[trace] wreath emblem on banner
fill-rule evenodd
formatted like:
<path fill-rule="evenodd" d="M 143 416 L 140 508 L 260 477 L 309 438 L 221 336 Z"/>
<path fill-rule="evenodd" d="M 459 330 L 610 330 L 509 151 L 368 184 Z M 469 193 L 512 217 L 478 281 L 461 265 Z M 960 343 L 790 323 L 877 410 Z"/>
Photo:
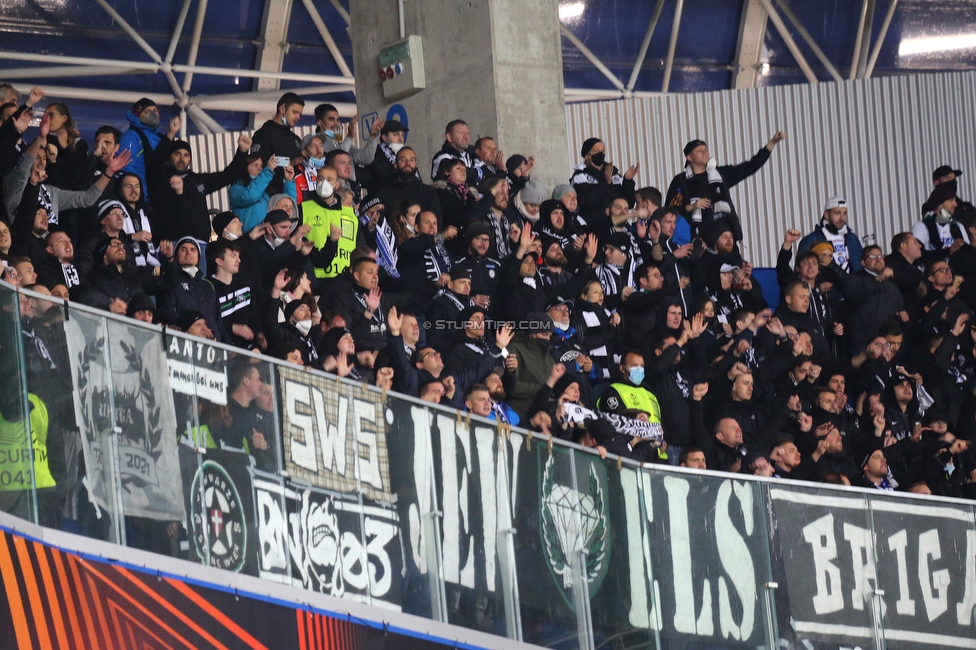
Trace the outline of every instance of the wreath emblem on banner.
<path fill-rule="evenodd" d="M 197 471 L 192 482 L 191 515 L 192 537 L 196 554 L 201 561 L 206 563 L 209 548 L 210 566 L 232 571 L 239 571 L 245 563 L 247 541 L 245 516 L 237 489 L 231 477 L 221 465 L 212 461 L 205 461 Z"/>
<path fill-rule="evenodd" d="M 561 583 L 564 598 L 571 609 L 574 605 L 565 593 L 573 588 L 574 573 L 579 565 L 577 558 L 585 550 L 585 578 L 589 588 L 588 597 L 592 597 L 601 585 L 607 569 L 608 538 L 606 494 L 597 475 L 594 463 L 589 462 L 587 492 L 581 492 L 571 487 L 555 483 L 555 460 L 551 456 L 546 464 L 542 481 L 541 522 L 544 553 L 553 572 L 562 578 Z"/>

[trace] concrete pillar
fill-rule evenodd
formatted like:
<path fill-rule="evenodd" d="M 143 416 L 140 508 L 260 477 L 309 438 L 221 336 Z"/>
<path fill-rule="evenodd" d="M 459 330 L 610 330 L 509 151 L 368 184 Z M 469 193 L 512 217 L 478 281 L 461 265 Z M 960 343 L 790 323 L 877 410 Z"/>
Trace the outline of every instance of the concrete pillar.
<path fill-rule="evenodd" d="M 493 136 L 506 157 L 518 153 L 536 157 L 536 169 L 532 176 L 546 183 L 550 191 L 555 184 L 567 182 L 572 170 L 568 155 L 557 0 L 403 0 L 405 34 L 422 36 L 427 88 L 411 96 L 391 101 L 384 98 L 377 59 L 380 48 L 399 39 L 398 0 L 350 0 L 353 57 L 360 128 L 365 132 L 372 119 L 405 112 L 410 130 L 407 143 L 417 150 L 421 176 L 429 183 L 431 157 L 443 145 L 445 124 L 454 119 L 462 119 L 470 125 L 472 145 L 479 136 Z"/>

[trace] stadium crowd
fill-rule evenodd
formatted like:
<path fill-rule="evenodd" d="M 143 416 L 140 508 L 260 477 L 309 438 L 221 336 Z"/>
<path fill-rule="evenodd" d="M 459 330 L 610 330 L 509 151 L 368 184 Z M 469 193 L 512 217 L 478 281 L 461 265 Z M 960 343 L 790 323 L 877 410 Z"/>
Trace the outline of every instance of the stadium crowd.
<path fill-rule="evenodd" d="M 686 161 L 665 192 L 637 185 L 638 165 L 616 167 L 603 140 L 588 138 L 566 183 L 550 189 L 534 177 L 532 155 L 504 155 L 489 135 L 475 139 L 463 120 L 451 121 L 429 168 L 405 142 L 408 129 L 398 122 L 377 120 L 358 148 L 354 120 L 346 127 L 329 103 L 315 107 L 317 132 L 302 139 L 292 131 L 306 107 L 301 96 L 285 92 L 274 116 L 251 136 L 241 135 L 231 164 L 219 172 L 196 173 L 189 145 L 178 138 L 179 117 L 162 124 L 159 108 L 146 98 L 131 106 L 126 133 L 107 125 L 95 131 L 93 147 L 81 138 L 66 104 L 50 103 L 34 133 L 28 125 L 44 91 L 21 98 L 10 86 L 0 86 L 0 173 L 5 214 L 0 224 L 3 280 L 11 284 L 316 368 L 645 462 L 960 497 L 976 497 L 976 460 L 969 445 L 976 432 L 976 209 L 956 195 L 960 169 L 937 168 L 915 224 L 884 247 L 859 239 L 844 197 L 826 195 L 821 217 L 804 215 L 784 234 L 775 270 L 781 300 L 770 306 L 739 247 L 744 233 L 731 190 L 761 170 L 786 133 L 778 132 L 747 161 L 718 167 L 705 141 L 693 140 L 682 150 Z M 22 300 L 22 324 L 31 392 L 70 393 L 53 327 L 62 311 Z M 255 424 L 262 388 L 247 368 L 230 371 L 231 415 L 247 425 L 215 428 L 223 443 L 267 450 L 268 441 Z M 47 442 L 51 468 L 37 474 L 54 485 L 66 454 L 53 435 Z M 206 196 L 227 187 L 232 211 L 210 214 Z"/>

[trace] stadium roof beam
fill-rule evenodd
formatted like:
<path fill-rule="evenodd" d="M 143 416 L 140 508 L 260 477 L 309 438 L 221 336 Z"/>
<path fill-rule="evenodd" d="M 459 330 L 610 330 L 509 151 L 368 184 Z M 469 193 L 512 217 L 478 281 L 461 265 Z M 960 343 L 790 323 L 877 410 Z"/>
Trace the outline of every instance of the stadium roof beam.
<path fill-rule="evenodd" d="M 843 78 L 809 33 L 803 26 L 788 5 L 786 0 L 776 0 L 779 7 L 782 12 L 790 22 L 834 80 L 838 82 L 843 81 Z"/>
<path fill-rule="evenodd" d="M 877 59 L 891 23 L 898 4 L 898 0 L 891 0 L 889 7 L 882 25 L 877 39 L 872 50 L 871 55 L 864 72 L 864 78 L 871 78 Z"/>
<path fill-rule="evenodd" d="M 664 76 L 662 84 L 662 92 L 665 93 L 669 92 L 670 81 L 677 44 L 678 32 L 683 10 L 684 0 L 677 0 L 670 38 L 666 61 L 664 71 Z"/>
<path fill-rule="evenodd" d="M 664 4 L 664 0 L 658 0 L 651 18 L 634 66 L 626 88 L 626 92 L 632 92 L 635 85 L 641 68 L 645 59 L 653 33 L 655 30 Z"/>
<path fill-rule="evenodd" d="M 560 28 L 563 35 L 621 92 L 627 94 L 627 90 L 622 83 L 603 63 L 575 34 L 564 25 L 560 23 Z"/>
<path fill-rule="evenodd" d="M 352 72 L 341 53 L 336 43 L 321 16 L 311 0 L 302 0 L 304 5 L 321 37 L 343 75 L 349 77 L 353 76 Z"/>
<path fill-rule="evenodd" d="M 810 84 L 816 84 L 819 80 L 809 64 L 806 60 L 789 31 L 776 10 L 772 5 L 771 0 L 760 0 L 770 19 L 773 23 L 784 42 Z"/>
<path fill-rule="evenodd" d="M 743 0 L 743 9 L 740 25 L 735 60 L 737 71 L 733 79 L 732 87 L 738 89 L 756 87 L 762 73 L 760 63 L 763 43 L 767 28 L 768 16 L 759 0 Z"/>

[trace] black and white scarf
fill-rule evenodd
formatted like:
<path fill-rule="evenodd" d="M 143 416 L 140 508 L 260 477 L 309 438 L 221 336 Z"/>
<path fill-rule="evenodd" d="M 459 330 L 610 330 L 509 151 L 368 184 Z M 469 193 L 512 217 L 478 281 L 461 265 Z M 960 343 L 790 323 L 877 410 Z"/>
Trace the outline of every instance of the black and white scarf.
<path fill-rule="evenodd" d="M 41 184 L 38 193 L 38 202 L 39 206 L 45 208 L 48 213 L 48 221 L 49 225 L 59 225 L 59 218 L 58 214 L 53 207 L 53 201 L 51 193 L 46 184 Z"/>
<path fill-rule="evenodd" d="M 130 235 L 144 231 L 152 233 L 150 221 L 142 208 L 132 210 L 125 205 L 125 216 L 123 226 L 123 232 Z M 155 245 L 152 241 L 142 242 L 131 240 L 136 266 L 141 267 L 149 266 L 159 268 L 161 264 L 158 259 Z"/>
<path fill-rule="evenodd" d="M 444 241 L 442 234 L 435 235 L 435 246 L 425 251 L 424 256 L 424 260 L 427 279 L 436 281 L 443 274 L 449 273 L 453 265 L 449 254 L 443 245 Z"/>
<path fill-rule="evenodd" d="M 645 422 L 611 413 L 596 412 L 574 403 L 564 402 L 565 412 L 565 422 L 585 425 L 586 421 L 603 420 L 609 422 L 617 432 L 632 437 L 638 437 L 658 441 L 663 439 L 663 427 L 658 423 Z"/>

